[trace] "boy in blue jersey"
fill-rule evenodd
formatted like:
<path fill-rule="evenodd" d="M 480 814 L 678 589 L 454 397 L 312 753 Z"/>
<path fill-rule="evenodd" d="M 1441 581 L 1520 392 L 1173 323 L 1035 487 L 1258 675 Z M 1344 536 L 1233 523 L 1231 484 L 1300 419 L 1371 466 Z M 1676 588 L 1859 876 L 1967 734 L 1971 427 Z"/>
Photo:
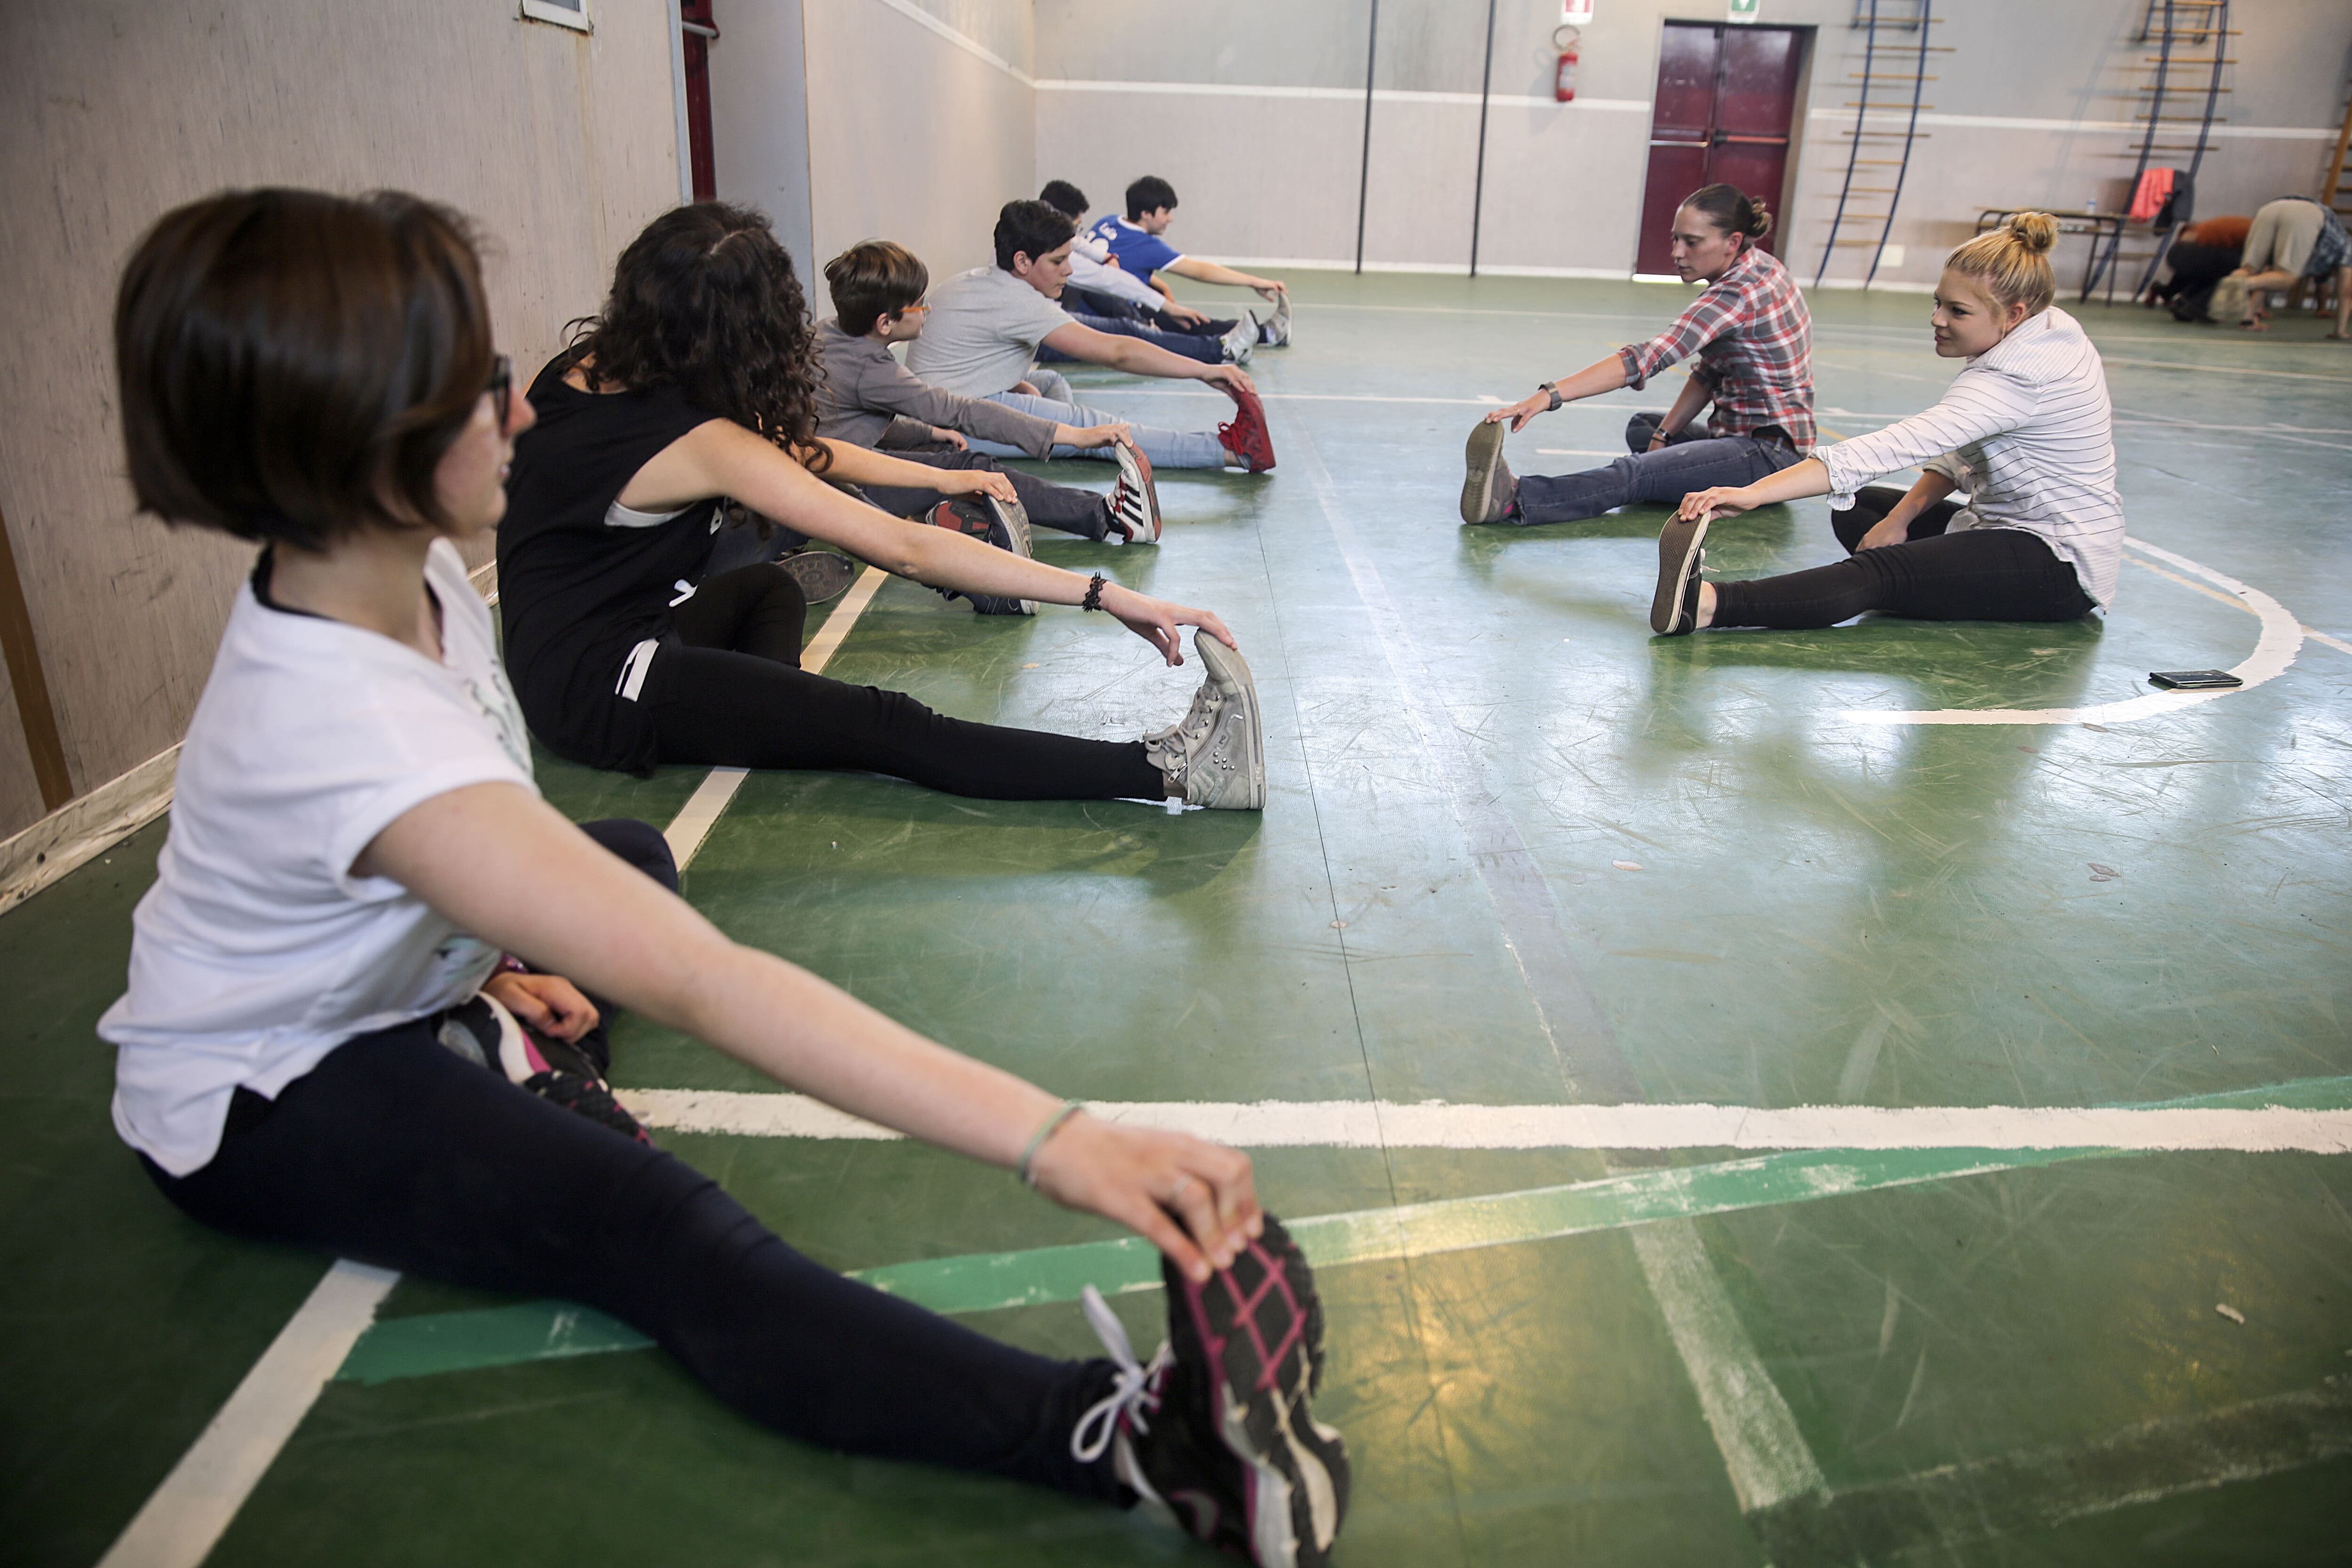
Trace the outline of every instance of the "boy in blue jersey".
<path fill-rule="evenodd" d="M 1252 289 L 1275 305 L 1273 317 L 1261 326 L 1261 342 L 1284 347 L 1290 342 L 1291 313 L 1286 284 L 1181 253 L 1163 237 L 1178 204 L 1173 187 L 1160 177 L 1146 175 L 1130 184 L 1125 194 L 1127 217 L 1106 215 L 1086 232 L 1107 246 L 1121 270 L 1145 281 L 1172 302 L 1173 293 L 1158 274 L 1166 272 L 1207 283 Z"/>

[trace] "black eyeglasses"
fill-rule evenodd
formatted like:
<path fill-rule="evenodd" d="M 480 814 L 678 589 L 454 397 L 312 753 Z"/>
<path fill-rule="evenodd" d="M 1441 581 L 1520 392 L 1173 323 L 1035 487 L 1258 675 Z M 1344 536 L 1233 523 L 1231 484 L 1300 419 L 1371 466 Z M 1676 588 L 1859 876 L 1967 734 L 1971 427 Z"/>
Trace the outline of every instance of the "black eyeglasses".
<path fill-rule="evenodd" d="M 486 393 L 491 397 L 494 415 L 499 431 L 502 435 L 508 426 L 511 408 L 512 364 L 509 355 L 499 354 L 494 356 L 493 366 L 485 386 Z"/>

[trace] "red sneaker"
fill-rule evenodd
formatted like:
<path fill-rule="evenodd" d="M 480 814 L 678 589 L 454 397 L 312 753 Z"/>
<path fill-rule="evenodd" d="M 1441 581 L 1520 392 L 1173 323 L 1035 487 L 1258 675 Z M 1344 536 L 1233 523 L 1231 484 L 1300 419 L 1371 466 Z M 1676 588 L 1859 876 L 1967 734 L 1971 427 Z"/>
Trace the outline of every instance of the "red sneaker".
<path fill-rule="evenodd" d="M 1276 458 L 1265 420 L 1263 405 L 1255 393 L 1227 387 L 1227 394 L 1234 398 L 1238 408 L 1234 419 L 1218 427 L 1217 434 L 1224 447 L 1242 459 L 1248 472 L 1255 473 L 1268 471 L 1276 468 Z"/>

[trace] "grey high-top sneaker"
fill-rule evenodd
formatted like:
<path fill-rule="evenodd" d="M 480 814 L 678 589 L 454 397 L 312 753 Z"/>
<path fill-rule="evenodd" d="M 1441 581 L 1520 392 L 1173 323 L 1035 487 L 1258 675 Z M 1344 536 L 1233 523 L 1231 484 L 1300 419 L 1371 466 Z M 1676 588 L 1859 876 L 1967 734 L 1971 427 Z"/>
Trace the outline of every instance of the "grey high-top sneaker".
<path fill-rule="evenodd" d="M 1262 729 L 1258 703 L 1250 671 L 1242 656 L 1206 633 L 1195 631 L 1194 647 L 1206 674 L 1187 714 L 1177 724 L 1145 737 L 1147 757 L 1168 776 L 1172 793 L 1180 789 L 1187 804 L 1219 809 L 1261 810 L 1265 806 L 1265 786 Z"/>

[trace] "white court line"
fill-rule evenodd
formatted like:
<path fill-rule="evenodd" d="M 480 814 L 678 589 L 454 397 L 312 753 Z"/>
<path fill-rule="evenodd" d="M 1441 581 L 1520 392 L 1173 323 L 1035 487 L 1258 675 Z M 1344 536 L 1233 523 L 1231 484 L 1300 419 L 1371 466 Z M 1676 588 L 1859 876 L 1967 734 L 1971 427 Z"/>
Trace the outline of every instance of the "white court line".
<path fill-rule="evenodd" d="M 1744 1514 L 1826 1489 L 1826 1480 L 1785 1399 L 1779 1395 L 1690 1219 L 1677 1219 L 1633 1227 L 1629 1237 L 1670 1332 L 1684 1361 Z M 1752 1385 L 1760 1373 L 1766 1381 L 1763 1389 Z"/>
<path fill-rule="evenodd" d="M 187 1568 L 203 1562 L 362 1333 L 373 1323 L 377 1308 L 399 1276 L 343 1259 L 331 1268 L 199 1436 L 100 1560 L 99 1568 Z"/>
<path fill-rule="evenodd" d="M 229 1399 L 153 1492 L 102 1559 L 98 1568 L 198 1568 L 320 1394 L 398 1279 L 398 1273 L 339 1259 L 282 1329 Z M 746 775 L 744 769 L 712 769 L 664 834 L 683 870 Z M 803 653 L 803 668 L 820 674 L 889 574 L 868 566 Z"/>
<path fill-rule="evenodd" d="M 2160 715 L 2252 689 L 2271 680 L 2294 663 L 2305 634 L 2297 619 L 2267 594 L 2186 557 L 2136 539 L 2126 539 L 2126 544 L 2225 590 L 2261 620 L 2262 629 L 2255 650 L 2230 671 L 2242 682 L 2240 687 L 2203 691 L 2159 691 L 2113 702 L 2077 709 L 1897 710 L 1845 709 L 1833 715 L 1849 722 L 1884 726 L 1919 724 L 1969 725 L 2036 725 L 2084 723 L 2118 724 Z"/>
<path fill-rule="evenodd" d="M 1106 1121 L 1183 1132 L 1239 1147 L 1433 1148 L 1454 1150 L 2041 1150 L 2097 1148 L 2141 1152 L 2352 1152 L 2352 1111 L 2297 1109 L 1807 1106 L 1774 1109 L 1696 1103 L 1492 1105 L 1351 1100 L 1261 1102 L 1088 1102 L 1088 1112 Z M 628 1110 L 651 1125 L 673 1131 L 822 1141 L 898 1141 L 901 1135 L 796 1093 L 631 1089 L 625 1096 Z"/>

